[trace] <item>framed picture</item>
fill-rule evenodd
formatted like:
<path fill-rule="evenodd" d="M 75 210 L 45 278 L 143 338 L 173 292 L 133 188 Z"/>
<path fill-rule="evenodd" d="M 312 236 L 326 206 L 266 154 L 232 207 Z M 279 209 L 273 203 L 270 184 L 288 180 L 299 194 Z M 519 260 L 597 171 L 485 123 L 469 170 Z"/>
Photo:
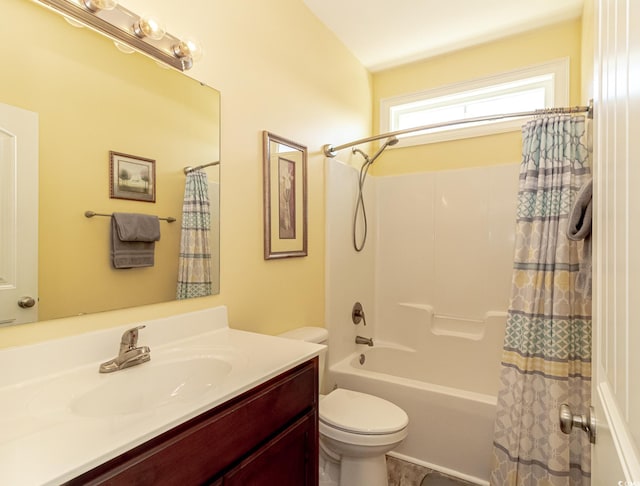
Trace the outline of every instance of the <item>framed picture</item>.
<path fill-rule="evenodd" d="M 271 259 L 306 256 L 307 250 L 307 147 L 267 132 L 263 131 L 264 173 L 264 259 Z"/>
<path fill-rule="evenodd" d="M 113 198 L 135 200 L 155 203 L 156 194 L 155 160 L 145 158 L 113 151 L 110 151 L 110 197 Z"/>

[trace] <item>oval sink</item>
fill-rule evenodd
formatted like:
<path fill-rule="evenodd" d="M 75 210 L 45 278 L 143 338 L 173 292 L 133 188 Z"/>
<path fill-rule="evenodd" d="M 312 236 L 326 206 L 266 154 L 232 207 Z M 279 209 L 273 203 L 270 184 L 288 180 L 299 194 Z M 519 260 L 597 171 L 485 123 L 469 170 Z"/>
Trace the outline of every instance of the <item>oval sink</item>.
<path fill-rule="evenodd" d="M 71 400 L 70 409 L 75 414 L 88 417 L 101 417 L 144 412 L 176 401 L 193 400 L 216 388 L 220 382 L 232 369 L 230 362 L 210 357 L 198 357 L 154 363 L 150 362 L 102 376 L 101 384 Z"/>

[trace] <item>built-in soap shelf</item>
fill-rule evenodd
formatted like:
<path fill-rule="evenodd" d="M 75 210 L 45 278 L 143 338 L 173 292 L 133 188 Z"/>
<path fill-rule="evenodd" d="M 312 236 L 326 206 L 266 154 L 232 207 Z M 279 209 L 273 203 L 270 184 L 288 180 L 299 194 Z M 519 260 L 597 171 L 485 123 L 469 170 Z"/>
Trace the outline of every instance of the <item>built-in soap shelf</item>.
<path fill-rule="evenodd" d="M 474 319 L 465 317 L 441 314 L 436 313 L 433 306 L 428 304 L 412 303 L 398 303 L 399 306 L 416 310 L 416 311 L 424 315 L 418 321 L 425 322 L 433 334 L 439 336 L 446 336 L 478 341 L 483 339 L 488 328 L 493 322 L 506 320 L 507 312 L 503 311 L 487 311 L 482 319 Z"/>

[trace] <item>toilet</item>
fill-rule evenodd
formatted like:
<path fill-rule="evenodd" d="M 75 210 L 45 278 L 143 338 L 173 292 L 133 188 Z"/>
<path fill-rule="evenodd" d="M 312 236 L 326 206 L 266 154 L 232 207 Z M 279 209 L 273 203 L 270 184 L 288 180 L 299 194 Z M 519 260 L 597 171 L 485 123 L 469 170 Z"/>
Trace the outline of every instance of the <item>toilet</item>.
<path fill-rule="evenodd" d="M 367 394 L 345 389 L 338 388 L 325 395 L 320 395 L 319 409 L 320 457 L 320 486 L 388 486 L 385 454 L 401 443 L 407 437 L 408 417 L 405 411 L 389 401 Z M 301 327 L 281 334 L 282 337 L 323 344 L 328 344 L 328 330 L 317 327 Z M 321 392 L 326 362 L 326 351 L 319 356 L 319 381 Z"/>

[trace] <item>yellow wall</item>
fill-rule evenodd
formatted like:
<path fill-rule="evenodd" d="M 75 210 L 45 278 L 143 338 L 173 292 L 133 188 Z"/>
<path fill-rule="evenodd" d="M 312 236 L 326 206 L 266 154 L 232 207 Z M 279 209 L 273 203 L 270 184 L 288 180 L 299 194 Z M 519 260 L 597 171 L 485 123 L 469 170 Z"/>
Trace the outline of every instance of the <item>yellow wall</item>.
<path fill-rule="evenodd" d="M 272 333 L 302 325 L 324 325 L 324 157 L 321 152 L 323 144 L 368 135 L 371 121 L 370 75 L 361 65 L 310 12 L 301 0 L 211 2 L 200 0 L 206 12 L 202 30 L 206 32 L 216 65 L 211 72 L 212 85 L 222 91 L 222 273 L 220 302 L 228 305 L 231 324 L 236 328 Z M 308 147 L 308 257 L 265 261 L 263 256 L 262 151 L 262 133 L 263 129 Z M 171 2 L 177 14 L 183 9 L 179 2 Z M 209 73 L 203 73 L 202 78 L 209 79 Z"/>
<path fill-rule="evenodd" d="M 582 61 L 581 84 L 581 103 L 585 104 L 594 98 L 594 62 L 595 58 L 594 54 L 595 38 L 595 6 L 593 0 L 586 0 L 584 4 L 582 19 L 582 46 L 581 57 Z"/>
<path fill-rule="evenodd" d="M 573 20 L 478 46 L 376 73 L 372 77 L 374 118 L 373 132 L 378 134 L 380 99 L 436 88 L 453 83 L 475 79 L 564 57 L 570 57 L 570 100 L 572 105 L 580 103 L 581 45 L 581 20 Z M 521 140 L 520 131 L 487 136 L 388 150 L 372 168 L 372 174 L 385 175 L 491 165 L 518 162 L 521 151 Z"/>
<path fill-rule="evenodd" d="M 170 32 L 187 32 L 197 36 L 205 47 L 205 57 L 193 70 L 192 76 L 221 91 L 222 102 L 221 161 L 221 292 L 219 296 L 156 305 L 0 329 L 0 347 L 26 343 L 218 305 L 228 305 L 232 327 L 262 332 L 275 333 L 298 325 L 324 325 L 324 158 L 320 150 L 325 143 L 338 143 L 368 135 L 371 124 L 370 75 L 362 66 L 309 11 L 300 0 L 213 2 L 209 0 L 192 0 L 186 9 L 183 2 L 163 1 L 148 2 L 156 14 L 164 19 Z M 262 176 L 262 133 L 264 129 L 308 147 L 308 238 L 309 256 L 302 258 L 265 261 L 263 257 Z M 145 11 L 145 2 L 133 0 L 122 4 L 135 11 Z"/>

